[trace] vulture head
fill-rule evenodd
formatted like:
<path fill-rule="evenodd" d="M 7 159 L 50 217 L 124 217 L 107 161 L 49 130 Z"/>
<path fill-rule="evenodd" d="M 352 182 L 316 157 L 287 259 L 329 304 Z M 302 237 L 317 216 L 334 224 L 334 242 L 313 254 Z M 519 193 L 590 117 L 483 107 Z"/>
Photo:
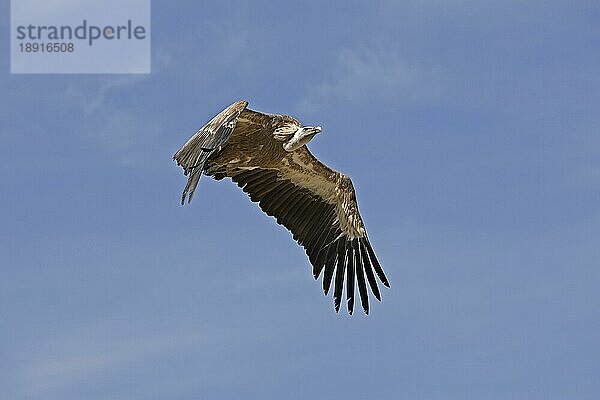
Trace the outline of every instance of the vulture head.
<path fill-rule="evenodd" d="M 305 126 L 303 127 L 299 127 L 289 141 L 285 142 L 283 146 L 286 151 L 291 152 L 303 146 L 309 142 L 315 135 L 321 132 L 321 127 L 319 126 L 314 127 L 310 126 Z"/>

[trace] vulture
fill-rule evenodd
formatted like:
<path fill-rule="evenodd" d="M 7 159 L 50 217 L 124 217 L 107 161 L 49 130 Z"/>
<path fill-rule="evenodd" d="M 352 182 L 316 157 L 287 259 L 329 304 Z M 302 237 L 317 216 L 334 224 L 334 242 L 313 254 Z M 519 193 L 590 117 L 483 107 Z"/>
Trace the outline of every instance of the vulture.
<path fill-rule="evenodd" d="M 241 100 L 231 104 L 195 133 L 172 157 L 183 170 L 188 179 L 180 203 L 190 202 L 200 179 L 203 174 L 219 180 L 229 176 L 263 211 L 289 230 L 297 242 L 304 248 L 312 266 L 313 275 L 316 281 L 323 272 L 323 292 L 327 295 L 333 282 L 334 308 L 338 312 L 342 301 L 344 282 L 348 313 L 353 314 L 356 284 L 364 313 L 369 313 L 369 296 L 367 292 L 367 284 L 375 298 L 381 302 L 381 296 L 376 277 L 384 286 L 389 287 L 389 283 L 372 247 L 360 215 L 352 182 L 347 176 L 326 166 L 311 154 L 305 145 L 321 131 L 321 127 L 304 126 L 296 119 L 290 116 L 263 113 L 247 109 L 248 101 Z"/>

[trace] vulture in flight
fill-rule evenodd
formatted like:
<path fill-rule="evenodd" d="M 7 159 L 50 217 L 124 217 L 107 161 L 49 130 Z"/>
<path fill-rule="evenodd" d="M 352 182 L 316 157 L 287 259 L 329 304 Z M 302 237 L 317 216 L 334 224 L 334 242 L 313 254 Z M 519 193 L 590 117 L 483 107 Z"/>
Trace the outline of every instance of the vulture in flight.
<path fill-rule="evenodd" d="M 173 158 L 183 169 L 188 180 L 182 195 L 182 203 L 191 201 L 198 182 L 203 174 L 219 180 L 229 176 L 267 214 L 274 217 L 293 234 L 293 238 L 304 248 L 312 265 L 314 278 L 318 279 L 323 272 L 323 289 L 326 296 L 333 282 L 334 310 L 339 311 L 345 282 L 348 313 L 352 314 L 354 307 L 355 283 L 358 288 L 362 308 L 368 315 L 369 307 L 369 296 L 367 292 L 367 283 L 373 295 L 380 301 L 381 297 L 376 277 L 388 288 L 389 283 L 372 247 L 359 212 L 352 182 L 348 177 L 324 165 L 308 151 L 306 144 L 321 131 L 320 127 L 304 126 L 292 116 L 268 114 L 247 109 L 248 101 L 237 101 L 222 111 L 192 136 L 175 154 Z"/>

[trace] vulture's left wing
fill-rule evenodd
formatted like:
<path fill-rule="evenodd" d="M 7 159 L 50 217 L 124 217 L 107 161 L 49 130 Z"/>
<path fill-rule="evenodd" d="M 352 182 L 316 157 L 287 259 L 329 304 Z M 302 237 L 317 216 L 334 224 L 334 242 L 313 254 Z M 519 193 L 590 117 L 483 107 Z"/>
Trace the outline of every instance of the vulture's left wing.
<path fill-rule="evenodd" d="M 323 290 L 327 294 L 334 279 L 334 302 L 336 311 L 339 311 L 345 280 L 348 312 L 352 314 L 354 306 L 355 281 L 357 285 L 363 310 L 368 314 L 369 306 L 366 281 L 377 300 L 381 298 L 375 274 L 385 286 L 389 287 L 389 283 L 374 253 L 359 213 L 353 186 L 349 178 L 329 168 L 317 160 L 305 146 L 288 154 L 277 169 L 253 167 L 228 171 L 228 175 L 247 193 L 252 201 L 257 202 L 265 213 L 276 218 L 277 222 L 291 231 L 295 240 L 304 247 L 312 265 L 315 279 L 324 271 Z"/>
<path fill-rule="evenodd" d="M 238 121 L 239 116 L 246 107 L 249 102 L 242 100 L 232 104 L 218 114 L 210 121 L 196 132 L 175 154 L 173 158 L 179 166 L 183 167 L 185 176 L 189 175 L 187 183 L 182 195 L 182 203 L 183 205 L 187 196 L 189 202 L 192 198 L 196 187 L 201 176 L 204 164 L 208 158 L 219 152 L 226 143 L 234 130 Z"/>

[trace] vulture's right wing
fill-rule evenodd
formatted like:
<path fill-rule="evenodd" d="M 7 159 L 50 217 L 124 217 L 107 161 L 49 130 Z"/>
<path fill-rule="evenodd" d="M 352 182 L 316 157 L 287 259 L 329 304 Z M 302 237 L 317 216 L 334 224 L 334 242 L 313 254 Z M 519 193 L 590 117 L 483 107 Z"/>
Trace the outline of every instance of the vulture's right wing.
<path fill-rule="evenodd" d="M 335 310 L 339 310 L 342 300 L 342 292 L 345 282 L 348 312 L 353 314 L 356 283 L 363 309 L 368 315 L 369 309 L 369 301 L 367 291 L 367 282 L 375 298 L 382 300 L 375 276 L 388 288 L 389 282 L 373 250 L 359 213 L 353 186 L 349 178 L 329 168 L 317 160 L 305 147 L 290 153 L 283 160 L 279 168 L 263 168 L 259 166 L 229 170 L 228 174 L 249 196 L 252 201 L 257 202 L 265 213 L 276 218 L 277 222 L 291 231 L 295 240 L 304 247 L 312 265 L 315 279 L 324 271 L 323 290 L 327 295 L 333 282 Z"/>

